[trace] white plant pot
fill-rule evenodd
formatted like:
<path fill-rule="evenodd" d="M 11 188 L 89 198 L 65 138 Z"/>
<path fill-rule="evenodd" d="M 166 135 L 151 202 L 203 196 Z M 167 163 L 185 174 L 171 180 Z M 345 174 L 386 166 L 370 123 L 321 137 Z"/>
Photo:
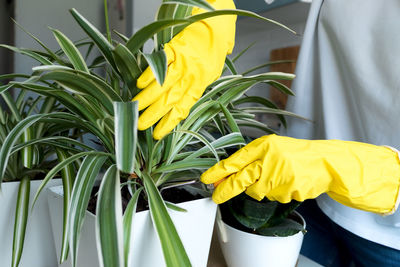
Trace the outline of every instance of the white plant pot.
<path fill-rule="evenodd" d="M 193 267 L 206 267 L 215 219 L 217 206 L 211 199 L 207 198 L 182 203 L 177 205 L 187 210 L 187 212 L 180 212 L 169 210 L 171 216 L 191 262 Z M 150 215 L 148 211 L 143 211 L 135 214 L 134 223 L 134 238 L 132 266 L 149 267 L 161 267 L 165 265 L 161 247 L 158 237 L 152 224 Z M 79 244 L 78 257 L 77 266 L 92 267 L 99 267 L 98 256 L 96 245 L 95 228 L 95 215 L 87 211 L 81 233 Z M 48 190 L 48 197 L 53 234 L 55 243 L 57 256 L 60 256 L 62 232 L 63 204 L 62 187 L 53 187 Z M 70 267 L 71 263 L 70 258 L 59 267 Z"/>
<path fill-rule="evenodd" d="M 266 267 L 294 267 L 298 259 L 303 239 L 304 234 L 300 232 L 294 235 L 286 237 L 277 237 L 263 236 L 249 233 L 238 230 L 226 224 L 217 216 L 218 239 L 226 262 L 229 267 L 235 267 L 252 266 L 257 267 L 261 266 Z M 301 215 L 297 213 L 303 222 L 304 227 L 305 226 L 305 222 Z"/>
<path fill-rule="evenodd" d="M 34 266 L 47 267 L 52 267 L 56 266 L 57 262 L 56 254 L 54 246 L 47 201 L 46 192 L 44 191 L 39 197 L 33 209 L 29 209 L 30 214 L 28 219 L 24 247 L 19 267 L 30 267 Z M 19 182 L 3 182 L 0 197 L 0 259 L 0 266 L 11 266 L 12 258 L 13 234 L 15 212 L 19 185 Z M 38 188 L 42 182 L 42 180 L 31 181 L 30 190 L 30 205 L 32 205 L 33 198 L 36 193 Z M 61 184 L 61 180 L 57 179 L 50 181 L 46 187 L 53 186 Z"/>

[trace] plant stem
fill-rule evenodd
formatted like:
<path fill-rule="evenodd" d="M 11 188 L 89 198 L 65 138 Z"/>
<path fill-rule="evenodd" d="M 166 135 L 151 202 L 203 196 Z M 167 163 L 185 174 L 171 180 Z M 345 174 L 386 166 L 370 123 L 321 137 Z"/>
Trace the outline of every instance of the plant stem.
<path fill-rule="evenodd" d="M 108 8 L 107 0 L 104 0 L 104 10 L 105 16 L 106 32 L 108 41 L 111 43 L 111 35 L 109 25 Z"/>

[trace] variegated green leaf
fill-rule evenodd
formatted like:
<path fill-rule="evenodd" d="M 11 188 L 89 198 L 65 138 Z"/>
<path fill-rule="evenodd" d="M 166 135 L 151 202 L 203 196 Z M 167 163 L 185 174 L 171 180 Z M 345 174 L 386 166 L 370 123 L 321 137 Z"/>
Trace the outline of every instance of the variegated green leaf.
<path fill-rule="evenodd" d="M 72 266 L 76 267 L 78 247 L 81 229 L 83 225 L 85 214 L 91 194 L 93 186 L 101 168 L 107 158 L 105 156 L 87 155 L 83 161 L 76 176 L 76 177 L 72 192 L 67 222 L 70 250 L 72 261 Z"/>
<path fill-rule="evenodd" d="M 16 206 L 14 226 L 13 244 L 12 257 L 12 262 L 11 267 L 17 267 L 19 264 L 23 250 L 27 223 L 29 210 L 30 185 L 30 178 L 26 176 L 21 179 L 19 187 Z"/>
<path fill-rule="evenodd" d="M 126 173 L 133 173 L 135 166 L 135 158 L 137 142 L 137 133 L 138 111 L 138 105 L 137 100 L 133 102 L 114 102 L 115 124 L 115 143 L 116 159 L 117 165 L 119 170 Z"/>
<path fill-rule="evenodd" d="M 207 158 L 196 158 L 198 159 L 183 160 L 179 161 L 166 165 L 160 167 L 154 170 L 153 173 L 161 173 L 191 169 L 207 169 L 211 167 L 217 163 L 217 159 Z"/>
<path fill-rule="evenodd" d="M 71 9 L 70 11 L 75 20 L 91 39 L 92 39 L 99 49 L 104 56 L 111 65 L 111 66 L 115 67 L 114 60 L 112 54 L 113 47 L 111 43 L 103 36 L 99 30 L 95 27 L 85 18 L 77 11 L 75 9 Z"/>
<path fill-rule="evenodd" d="M 99 191 L 96 209 L 96 234 L 97 246 L 99 253 L 100 266 L 105 267 L 125 266 L 124 250 L 123 245 L 123 234 L 122 211 L 122 204 L 120 192 L 120 181 L 119 172 L 116 165 L 112 165 L 104 175 Z"/>
<path fill-rule="evenodd" d="M 61 170 L 61 174 L 63 186 L 63 227 L 60 260 L 60 264 L 66 260 L 68 256 L 69 249 L 68 242 L 68 238 L 66 226 L 67 226 L 67 219 L 69 211 L 69 203 L 71 198 L 72 188 L 74 182 L 74 178 L 75 172 L 73 165 L 68 164 Z M 60 149 L 56 149 L 58 159 L 61 164 L 68 159 L 68 154 L 64 151 Z"/>
<path fill-rule="evenodd" d="M 136 190 L 134 194 L 132 196 L 127 206 L 123 217 L 124 239 L 124 249 L 125 267 L 132 266 L 131 260 L 132 258 L 132 250 L 131 248 L 133 244 L 134 240 L 133 232 L 134 216 L 136 212 L 137 203 L 139 198 L 140 193 L 141 193 L 143 188 L 139 188 L 141 189 Z"/>
<path fill-rule="evenodd" d="M 153 223 L 158 235 L 164 255 L 164 259 L 167 267 L 183 267 L 192 266 L 183 246 L 182 242 L 178 234 L 159 192 L 150 176 L 144 175 L 144 183 L 146 191 L 148 195 L 150 211 Z"/>
<path fill-rule="evenodd" d="M 167 72 L 167 58 L 165 53 L 164 50 L 159 50 L 161 51 L 154 52 L 151 54 L 143 54 L 143 55 L 148 63 L 157 81 L 160 85 L 163 85 Z"/>
<path fill-rule="evenodd" d="M 61 32 L 59 30 L 53 29 L 52 30 L 54 35 L 58 43 L 65 54 L 69 59 L 76 70 L 80 70 L 89 73 L 89 70 L 86 65 L 85 61 L 77 48 L 71 40 Z"/>

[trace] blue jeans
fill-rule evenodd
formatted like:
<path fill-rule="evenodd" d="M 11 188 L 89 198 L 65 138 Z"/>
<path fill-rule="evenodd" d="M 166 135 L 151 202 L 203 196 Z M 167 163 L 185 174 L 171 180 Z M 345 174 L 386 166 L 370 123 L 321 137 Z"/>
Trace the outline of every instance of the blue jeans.
<path fill-rule="evenodd" d="M 305 218 L 307 232 L 304 238 L 304 242 L 301 250 L 301 254 L 326 267 L 345 267 L 349 266 L 384 267 L 395 266 L 400 267 L 400 250 L 398 250 L 369 241 L 351 233 L 338 225 L 328 218 L 319 208 L 315 200 L 307 200 L 296 210 Z"/>

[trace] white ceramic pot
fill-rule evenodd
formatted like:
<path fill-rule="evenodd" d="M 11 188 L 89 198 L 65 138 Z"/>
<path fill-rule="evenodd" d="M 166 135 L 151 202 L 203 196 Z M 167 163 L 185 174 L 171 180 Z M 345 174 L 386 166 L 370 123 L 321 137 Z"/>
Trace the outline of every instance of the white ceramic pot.
<path fill-rule="evenodd" d="M 180 212 L 169 210 L 171 216 L 191 262 L 193 267 L 206 267 L 214 225 L 217 206 L 210 198 L 181 203 L 177 205 L 187 210 L 187 212 Z M 143 211 L 135 214 L 134 231 L 133 260 L 131 266 L 150 267 L 161 267 L 165 265 L 161 247 L 158 237 L 152 224 L 150 215 L 148 211 Z M 91 212 L 86 212 L 85 220 L 82 229 L 79 243 L 78 258 L 77 266 L 92 267 L 99 267 L 96 244 L 95 229 L 95 217 Z M 62 187 L 53 187 L 48 190 L 48 198 L 54 239 L 55 243 L 57 256 L 59 257 L 61 248 L 62 228 L 62 208 L 63 204 Z M 59 266 L 66 267 L 71 267 L 70 257 L 68 260 Z"/>
<path fill-rule="evenodd" d="M 300 232 L 294 235 L 287 237 L 277 237 L 263 236 L 249 233 L 238 230 L 226 224 L 217 215 L 217 220 L 218 236 L 221 248 L 226 262 L 229 267 L 241 267 L 245 266 L 258 267 L 294 267 L 298 259 L 303 239 L 304 234 Z M 305 227 L 305 220 L 297 213 L 303 222 Z"/>
<path fill-rule="evenodd" d="M 19 267 L 30 267 L 34 266 L 47 267 L 52 267 L 56 266 L 57 262 L 56 254 L 54 246 L 46 195 L 46 191 L 43 191 L 36 203 L 33 210 L 29 210 L 30 214 L 28 218 L 24 247 Z M 0 194 L 0 256 L 0 266 L 11 266 L 14 220 L 19 184 L 19 182 L 4 182 L 2 185 L 2 191 Z M 31 181 L 30 192 L 30 205 L 32 205 L 33 198 L 42 181 L 41 179 L 36 181 Z M 61 184 L 61 180 L 57 179 L 49 182 L 47 186 L 53 186 Z"/>

